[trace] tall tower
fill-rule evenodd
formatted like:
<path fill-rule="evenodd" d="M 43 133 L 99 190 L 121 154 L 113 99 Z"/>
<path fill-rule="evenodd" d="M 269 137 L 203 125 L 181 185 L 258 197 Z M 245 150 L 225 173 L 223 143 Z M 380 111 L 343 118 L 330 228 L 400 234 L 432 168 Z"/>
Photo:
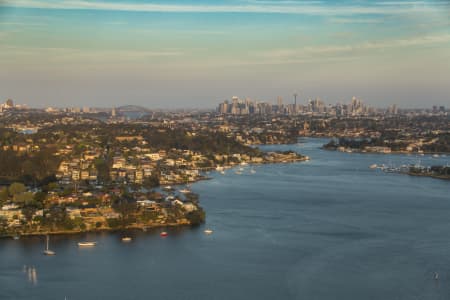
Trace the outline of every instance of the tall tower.
<path fill-rule="evenodd" d="M 294 114 L 297 114 L 298 109 L 297 108 L 297 98 L 298 94 L 296 92 L 293 94 L 294 98 Z"/>

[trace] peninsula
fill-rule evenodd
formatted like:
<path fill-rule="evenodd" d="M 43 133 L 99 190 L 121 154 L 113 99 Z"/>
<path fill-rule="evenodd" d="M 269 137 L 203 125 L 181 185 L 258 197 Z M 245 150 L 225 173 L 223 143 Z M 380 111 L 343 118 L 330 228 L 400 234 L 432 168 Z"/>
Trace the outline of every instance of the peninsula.
<path fill-rule="evenodd" d="M 172 226 L 197 225 L 205 221 L 205 213 L 199 202 L 199 196 L 190 190 L 190 184 L 197 181 L 207 179 L 210 171 L 252 164 L 298 162 L 310 159 L 294 152 L 264 152 L 248 145 L 228 134 L 201 122 L 201 118 L 180 121 L 177 115 L 162 114 L 151 119 L 130 119 L 99 114 L 81 114 L 69 112 L 50 112 L 35 110 L 10 109 L 0 117 L 0 236 L 70 233 L 93 231 Z"/>

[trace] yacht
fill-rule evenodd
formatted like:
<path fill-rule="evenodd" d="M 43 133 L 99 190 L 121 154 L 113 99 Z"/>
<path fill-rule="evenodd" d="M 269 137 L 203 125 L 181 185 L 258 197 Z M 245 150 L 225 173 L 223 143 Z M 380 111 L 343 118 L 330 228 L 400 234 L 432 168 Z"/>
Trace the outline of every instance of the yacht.
<path fill-rule="evenodd" d="M 91 247 L 96 246 L 97 243 L 93 241 L 86 241 L 82 242 L 78 242 L 78 246 L 81 247 Z"/>
<path fill-rule="evenodd" d="M 161 235 L 159 236 L 164 237 L 168 236 L 168 233 L 164 231 L 159 234 Z"/>
<path fill-rule="evenodd" d="M 214 231 L 210 229 L 206 229 L 205 231 L 204 229 L 204 233 L 208 235 L 212 234 L 213 232 Z"/>
<path fill-rule="evenodd" d="M 132 241 L 132 238 L 130 237 L 122 237 L 121 241 L 122 239 L 122 242 L 128 242 Z"/>
<path fill-rule="evenodd" d="M 57 254 L 53 251 L 49 249 L 49 235 L 46 235 L 46 248 L 43 252 L 44 255 L 53 256 L 51 255 L 55 255 Z"/>
<path fill-rule="evenodd" d="M 368 167 L 371 169 L 376 169 L 378 167 L 377 164 L 373 164 Z"/>
<path fill-rule="evenodd" d="M 181 189 L 180 192 L 184 194 L 191 193 L 191 191 L 190 190 L 186 188 L 187 189 Z"/>

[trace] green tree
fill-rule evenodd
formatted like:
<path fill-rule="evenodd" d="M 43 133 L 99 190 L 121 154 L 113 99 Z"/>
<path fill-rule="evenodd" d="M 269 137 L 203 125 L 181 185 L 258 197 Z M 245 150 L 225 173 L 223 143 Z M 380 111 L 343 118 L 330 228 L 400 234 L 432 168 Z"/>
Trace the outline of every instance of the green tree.
<path fill-rule="evenodd" d="M 33 193 L 29 192 L 25 192 L 21 193 L 14 195 L 13 201 L 16 203 L 25 204 L 27 204 L 33 201 Z"/>
<path fill-rule="evenodd" d="M 34 198 L 33 196 L 35 202 L 40 203 L 43 207 L 43 203 L 44 203 L 47 196 L 47 193 L 43 192 L 38 192 L 34 194 Z"/>
<path fill-rule="evenodd" d="M 13 196 L 17 195 L 21 193 L 24 193 L 26 190 L 26 188 L 24 184 L 23 183 L 15 182 L 11 184 L 8 190 L 10 195 L 10 196 L 15 197 Z"/>
<path fill-rule="evenodd" d="M 8 200 L 9 196 L 8 188 L 7 187 L 3 187 L 5 188 L 0 189 L 0 203 L 2 203 Z"/>
<path fill-rule="evenodd" d="M 24 215 L 28 225 L 31 226 L 31 222 L 36 211 L 36 208 L 32 206 L 27 206 L 22 209 L 23 216 Z"/>

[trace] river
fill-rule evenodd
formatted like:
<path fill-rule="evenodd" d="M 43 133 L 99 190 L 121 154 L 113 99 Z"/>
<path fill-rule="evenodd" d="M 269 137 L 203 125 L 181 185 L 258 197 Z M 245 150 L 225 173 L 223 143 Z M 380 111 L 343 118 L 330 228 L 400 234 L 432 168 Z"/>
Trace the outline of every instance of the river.
<path fill-rule="evenodd" d="M 450 162 L 450 157 L 367 154 L 332 152 L 318 149 L 327 140 L 309 139 L 296 145 L 262 146 L 266 150 L 294 150 L 311 157 L 311 161 L 291 164 L 276 164 L 255 166 L 253 175 L 248 167 L 239 175 L 228 169 L 225 175 L 210 174 L 214 179 L 193 184 L 192 189 L 201 196 L 201 203 L 207 213 L 207 224 L 196 228 L 175 228 L 167 230 L 169 234 L 165 239 L 159 236 L 160 229 L 133 233 L 133 242 L 127 243 L 120 242 L 120 233 L 94 233 L 68 236 L 51 236 L 50 246 L 58 255 L 49 257 L 42 255 L 44 237 L 31 237 L 18 240 L 6 239 L 0 240 L 0 299 L 309 299 L 450 299 L 450 181 L 390 173 L 369 169 L 370 164 L 403 164 L 420 162 L 424 164 L 445 164 Z M 76 242 L 87 239 L 98 241 L 97 246 L 89 249 L 79 249 Z M 204 228 L 215 230 L 210 236 L 203 233 Z"/>

